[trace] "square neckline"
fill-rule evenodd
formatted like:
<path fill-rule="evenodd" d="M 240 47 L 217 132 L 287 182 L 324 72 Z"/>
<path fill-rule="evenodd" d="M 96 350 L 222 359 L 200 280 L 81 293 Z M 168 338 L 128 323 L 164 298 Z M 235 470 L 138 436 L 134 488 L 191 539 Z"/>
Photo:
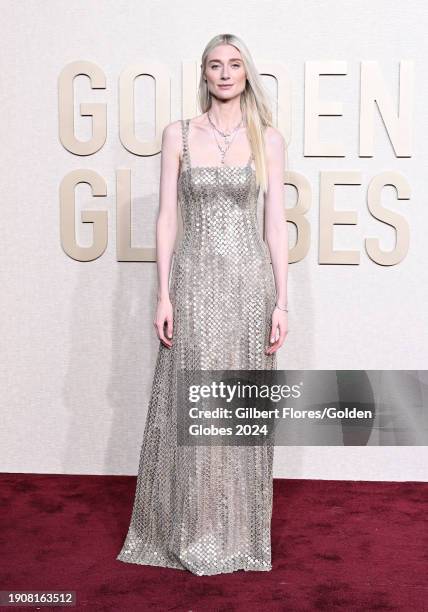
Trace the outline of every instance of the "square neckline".
<path fill-rule="evenodd" d="M 252 166 L 253 152 L 251 151 L 247 165 L 228 165 L 224 164 L 220 165 L 202 166 L 193 166 L 191 162 L 190 150 L 188 140 L 188 136 L 190 128 L 190 118 L 185 120 L 181 119 L 182 128 L 183 150 L 183 155 L 180 161 L 181 161 L 180 175 L 187 171 L 198 170 L 210 170 L 215 169 L 221 170 L 226 169 L 243 170 L 250 169 L 251 172 L 255 173 L 255 170 Z M 187 164 L 187 168 L 183 168 L 183 163 L 185 160 Z"/>

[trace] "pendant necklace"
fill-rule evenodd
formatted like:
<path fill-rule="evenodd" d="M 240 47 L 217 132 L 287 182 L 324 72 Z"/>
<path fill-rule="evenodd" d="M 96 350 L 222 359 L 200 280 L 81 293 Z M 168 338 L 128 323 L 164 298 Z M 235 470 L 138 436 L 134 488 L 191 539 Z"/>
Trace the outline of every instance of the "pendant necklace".
<path fill-rule="evenodd" d="M 208 111 L 207 113 L 208 119 L 212 127 L 213 131 L 214 138 L 218 147 L 220 151 L 221 159 L 221 164 L 225 165 L 225 156 L 233 141 L 236 135 L 238 130 L 243 122 L 242 116 L 238 125 L 229 133 L 223 132 L 217 128 L 211 119 Z M 224 147 L 221 146 L 218 141 L 215 132 L 217 132 L 224 140 Z"/>

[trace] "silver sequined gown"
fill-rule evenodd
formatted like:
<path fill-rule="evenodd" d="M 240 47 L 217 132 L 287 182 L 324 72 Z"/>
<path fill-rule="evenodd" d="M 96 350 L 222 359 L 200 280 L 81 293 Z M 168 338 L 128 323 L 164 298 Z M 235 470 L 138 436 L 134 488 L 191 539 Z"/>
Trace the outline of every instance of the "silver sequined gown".
<path fill-rule="evenodd" d="M 176 369 L 276 369 L 276 355 L 266 355 L 276 294 L 268 248 L 260 236 L 257 224 L 257 189 L 251 158 L 246 166 L 191 166 L 188 144 L 189 120 L 182 120 L 183 157 L 178 186 L 178 194 L 183 223 L 183 238 L 174 257 L 170 281 L 170 295 L 174 313 L 173 348 L 159 345 L 140 458 L 134 506 L 127 536 L 117 559 L 125 562 L 190 570 L 195 575 L 210 575 L 243 570 L 267 571 L 271 569 L 271 535 L 273 446 L 176 446 Z"/>

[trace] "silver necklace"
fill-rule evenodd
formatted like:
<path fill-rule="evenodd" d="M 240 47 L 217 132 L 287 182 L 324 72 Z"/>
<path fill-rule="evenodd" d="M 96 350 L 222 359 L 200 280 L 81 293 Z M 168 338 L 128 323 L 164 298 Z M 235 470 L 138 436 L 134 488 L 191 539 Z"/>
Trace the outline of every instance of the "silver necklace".
<path fill-rule="evenodd" d="M 212 127 L 213 131 L 214 138 L 218 147 L 220 151 L 221 159 L 221 164 L 225 164 L 225 156 L 233 141 L 235 137 L 240 126 L 242 125 L 243 121 L 242 116 L 238 125 L 229 133 L 223 132 L 219 130 L 212 120 L 208 112 L 207 113 L 208 119 Z M 218 142 L 215 131 L 224 139 L 224 148 Z M 231 138 L 232 134 L 234 136 Z"/>

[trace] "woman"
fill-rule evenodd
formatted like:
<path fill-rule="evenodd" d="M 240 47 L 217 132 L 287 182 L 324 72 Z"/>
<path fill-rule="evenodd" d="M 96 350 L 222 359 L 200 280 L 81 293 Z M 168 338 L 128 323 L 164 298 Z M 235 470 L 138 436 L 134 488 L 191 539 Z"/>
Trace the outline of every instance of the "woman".
<path fill-rule="evenodd" d="M 288 251 L 283 193 L 285 147 L 283 137 L 271 124 L 271 117 L 259 78 L 249 53 L 242 41 L 233 35 L 219 35 L 210 41 L 203 54 L 199 98 L 203 114 L 190 120 L 172 122 L 163 132 L 159 214 L 157 227 L 158 300 L 155 326 L 160 341 L 140 459 L 136 493 L 129 531 L 118 559 L 126 562 L 191 570 L 195 575 L 210 575 L 241 570 L 267 571 L 271 569 L 272 446 L 177 446 L 177 370 L 276 369 L 276 353 L 287 335 L 287 257 Z M 273 268 L 272 274 L 269 252 L 258 231 L 256 209 L 260 187 L 264 193 L 266 234 Z M 184 232 L 182 241 L 175 256 L 170 280 L 169 273 L 177 229 L 177 198 L 181 206 Z"/>

